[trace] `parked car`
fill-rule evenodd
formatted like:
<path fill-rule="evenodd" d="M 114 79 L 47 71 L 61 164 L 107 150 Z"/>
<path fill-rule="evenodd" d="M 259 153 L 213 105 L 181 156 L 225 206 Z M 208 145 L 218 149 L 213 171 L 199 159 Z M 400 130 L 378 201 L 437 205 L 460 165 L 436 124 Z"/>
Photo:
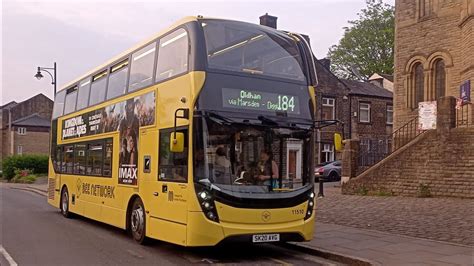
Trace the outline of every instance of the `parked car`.
<path fill-rule="evenodd" d="M 341 179 L 341 171 L 342 165 L 341 161 L 337 161 L 327 162 L 320 165 L 315 168 L 315 176 L 317 181 L 320 177 L 322 177 L 324 181 L 337 181 Z"/>

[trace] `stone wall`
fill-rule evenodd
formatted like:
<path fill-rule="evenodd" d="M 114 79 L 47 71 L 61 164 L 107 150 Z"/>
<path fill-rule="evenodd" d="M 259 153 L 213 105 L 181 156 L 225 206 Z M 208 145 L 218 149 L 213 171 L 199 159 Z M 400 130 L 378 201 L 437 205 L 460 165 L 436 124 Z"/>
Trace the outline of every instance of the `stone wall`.
<path fill-rule="evenodd" d="M 17 131 L 15 131 L 14 144 L 15 146 L 14 153 L 17 154 L 17 148 L 20 144 L 23 148 L 23 154 L 49 154 L 49 128 L 40 128 L 32 129 L 30 126 L 30 132 L 28 129 L 26 135 L 19 135 Z M 32 131 L 31 130 L 36 130 L 36 132 Z"/>
<path fill-rule="evenodd" d="M 360 154 L 357 148 L 358 140 L 350 140 L 351 145 L 346 145 L 344 152 L 343 171 L 343 193 L 350 194 L 373 194 L 413 196 L 428 196 L 474 198 L 474 126 L 456 128 L 456 101 L 455 97 L 450 96 L 438 98 L 437 105 L 436 129 L 426 131 L 403 146 L 355 178 L 359 166 L 357 158 Z"/>
<path fill-rule="evenodd" d="M 417 62 L 422 63 L 424 70 L 424 101 L 435 100 L 434 89 L 434 62 L 439 59 L 443 59 L 445 63 L 446 75 L 446 88 L 445 95 L 459 97 L 459 87 L 464 81 L 471 80 L 471 87 L 474 82 L 474 54 L 472 50 L 474 43 L 473 27 L 474 23 L 474 4 L 472 0 L 433 0 L 428 15 L 420 16 L 420 0 L 396 0 L 395 65 L 394 96 L 394 114 L 395 130 L 417 115 L 417 109 L 409 107 L 408 100 L 408 90 L 411 86 L 410 75 L 411 68 Z"/>
<path fill-rule="evenodd" d="M 359 176 L 344 184 L 342 188 L 344 194 L 370 194 L 414 196 L 456 197 L 467 198 L 474 198 L 474 146 L 474 127 L 451 129 L 449 133 L 443 134 L 435 130 L 426 132 L 411 144 L 399 150 Z"/>

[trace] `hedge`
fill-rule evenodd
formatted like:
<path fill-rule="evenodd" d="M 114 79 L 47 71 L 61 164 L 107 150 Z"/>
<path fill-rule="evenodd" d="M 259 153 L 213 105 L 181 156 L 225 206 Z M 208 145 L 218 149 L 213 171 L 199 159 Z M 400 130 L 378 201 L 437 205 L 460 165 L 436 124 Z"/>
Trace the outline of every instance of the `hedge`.
<path fill-rule="evenodd" d="M 48 172 L 48 160 L 49 160 L 47 155 L 14 155 L 8 157 L 4 159 L 2 163 L 3 171 L 3 176 L 9 180 L 15 176 L 15 169 L 27 169 L 31 170 L 36 174 L 42 174 Z"/>

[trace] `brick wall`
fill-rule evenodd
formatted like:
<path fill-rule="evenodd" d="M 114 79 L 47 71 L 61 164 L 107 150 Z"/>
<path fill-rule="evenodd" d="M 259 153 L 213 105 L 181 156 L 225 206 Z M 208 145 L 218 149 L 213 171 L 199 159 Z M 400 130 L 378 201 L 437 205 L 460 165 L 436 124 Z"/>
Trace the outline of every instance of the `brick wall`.
<path fill-rule="evenodd" d="M 385 159 L 356 178 L 352 179 L 342 187 L 343 193 L 348 194 L 366 193 L 370 194 L 387 193 L 394 195 L 411 196 L 422 196 L 427 194 L 438 197 L 451 197 L 474 198 L 474 127 L 469 128 L 458 128 L 452 129 L 447 133 L 442 134 L 435 130 L 426 132 L 413 142 Z"/>

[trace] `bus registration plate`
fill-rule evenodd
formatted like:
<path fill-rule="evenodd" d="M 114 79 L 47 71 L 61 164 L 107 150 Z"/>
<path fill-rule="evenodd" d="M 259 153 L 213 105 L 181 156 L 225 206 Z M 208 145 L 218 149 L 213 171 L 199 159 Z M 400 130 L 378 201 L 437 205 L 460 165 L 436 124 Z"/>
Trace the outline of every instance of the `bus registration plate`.
<path fill-rule="evenodd" d="M 252 237 L 253 243 L 271 242 L 278 242 L 280 239 L 280 235 L 278 234 L 262 234 L 260 235 L 253 235 Z"/>

